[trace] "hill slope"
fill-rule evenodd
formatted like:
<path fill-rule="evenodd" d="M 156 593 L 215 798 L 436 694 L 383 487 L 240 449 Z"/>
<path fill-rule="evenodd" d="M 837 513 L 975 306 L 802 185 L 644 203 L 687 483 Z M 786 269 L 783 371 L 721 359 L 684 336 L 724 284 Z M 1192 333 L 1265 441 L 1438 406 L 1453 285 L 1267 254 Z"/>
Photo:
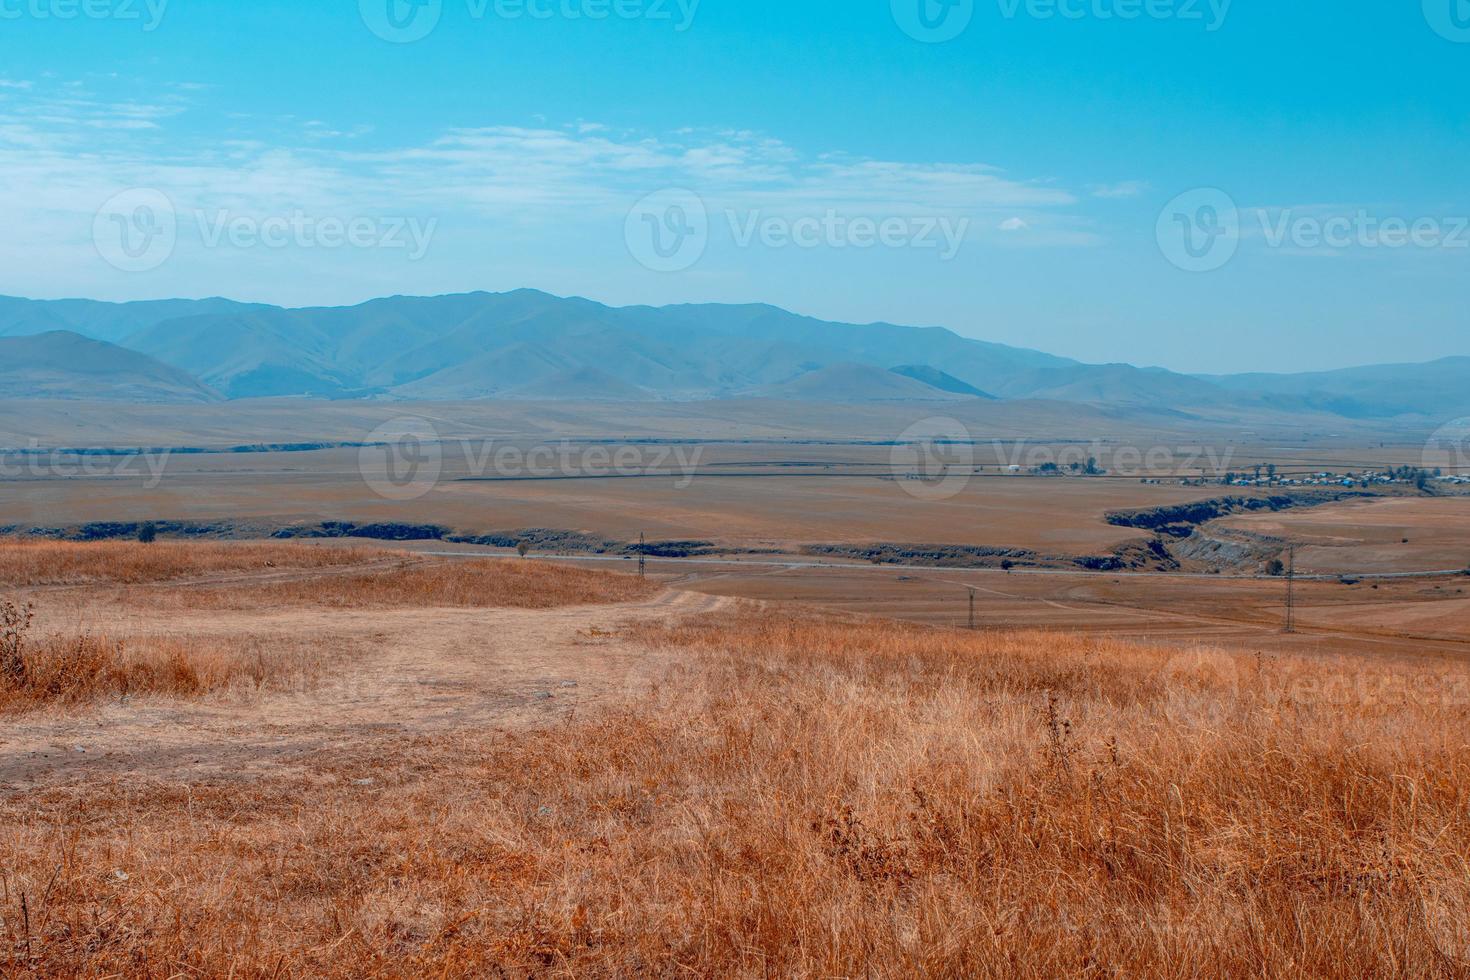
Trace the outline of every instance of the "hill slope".
<path fill-rule="evenodd" d="M 205 403 L 219 400 L 219 396 L 192 376 L 142 354 L 66 331 L 54 331 L 32 336 L 0 338 L 0 392 L 11 398 L 42 398 L 70 400 L 147 402 L 154 403 Z"/>
<path fill-rule="evenodd" d="M 1193 376 L 1124 364 L 1085 364 L 1044 353 L 961 337 L 945 328 L 827 322 L 762 304 L 617 307 L 525 289 L 499 294 L 481 292 L 437 297 L 386 297 L 351 307 L 290 309 L 218 299 L 110 304 L 83 300 L 39 301 L 0 297 L 0 337 L 34 335 L 62 329 L 130 348 L 193 376 L 228 398 L 295 396 L 437 400 L 501 398 L 696 400 L 775 396 L 837 402 L 944 395 L 1060 401 L 1236 418 L 1287 413 L 1381 420 L 1406 415 L 1441 419 L 1470 413 L 1470 358 L 1294 375 Z"/>

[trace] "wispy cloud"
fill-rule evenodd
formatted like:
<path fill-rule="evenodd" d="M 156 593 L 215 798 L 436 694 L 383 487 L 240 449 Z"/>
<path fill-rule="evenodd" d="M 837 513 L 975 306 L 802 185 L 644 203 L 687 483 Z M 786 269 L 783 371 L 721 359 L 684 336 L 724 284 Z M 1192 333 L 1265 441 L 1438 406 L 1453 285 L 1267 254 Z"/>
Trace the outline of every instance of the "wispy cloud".
<path fill-rule="evenodd" d="M 1147 181 L 1135 180 L 1114 183 L 1092 185 L 1089 190 L 1093 197 L 1104 199 L 1125 199 L 1138 197 L 1150 190 L 1150 185 Z"/>
<path fill-rule="evenodd" d="M 1080 197 L 1050 179 L 1020 176 L 983 162 L 896 162 L 837 153 L 812 155 L 758 132 L 686 129 L 658 134 L 623 131 L 586 119 L 560 126 L 467 128 L 450 130 L 417 146 L 382 145 L 371 128 L 330 125 L 320 120 L 209 115 L 218 133 L 198 125 L 208 91 L 181 83 L 143 98 L 115 79 L 104 84 L 44 80 L 0 87 L 0 164 L 8 178 L 0 188 L 0 219 L 28 236 L 22 241 L 74 248 L 86 247 L 96 209 L 121 190 L 150 187 L 166 194 L 181 213 L 220 211 L 263 217 L 303 210 L 318 216 L 408 216 L 526 227 L 553 222 L 562 229 L 590 222 L 616 229 L 635 202 L 653 192 L 677 186 L 697 193 L 711 210 L 804 216 L 834 212 L 850 217 L 954 216 L 969 219 L 977 235 L 1021 239 L 1027 247 L 1091 245 L 1101 240 L 1074 211 Z M 1001 236 L 992 231 L 1009 219 L 1033 231 L 1025 236 Z M 3 251 L 17 255 L 24 251 L 14 238 Z"/>

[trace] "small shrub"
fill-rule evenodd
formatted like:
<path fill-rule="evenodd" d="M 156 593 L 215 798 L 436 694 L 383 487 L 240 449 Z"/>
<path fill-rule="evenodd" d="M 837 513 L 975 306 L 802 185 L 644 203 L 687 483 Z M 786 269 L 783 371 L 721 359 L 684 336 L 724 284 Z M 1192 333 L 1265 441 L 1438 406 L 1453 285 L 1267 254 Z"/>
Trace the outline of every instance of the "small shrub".
<path fill-rule="evenodd" d="M 27 667 L 25 657 L 26 638 L 33 621 L 34 610 L 30 604 L 19 606 L 6 599 L 0 606 L 0 686 L 21 686 L 27 681 Z"/>

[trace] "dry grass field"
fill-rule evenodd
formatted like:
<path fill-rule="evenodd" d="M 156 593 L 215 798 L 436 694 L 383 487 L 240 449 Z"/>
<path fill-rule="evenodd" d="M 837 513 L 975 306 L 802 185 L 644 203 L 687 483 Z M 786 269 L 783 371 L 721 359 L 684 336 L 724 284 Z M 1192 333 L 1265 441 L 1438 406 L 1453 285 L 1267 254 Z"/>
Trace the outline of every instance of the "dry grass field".
<path fill-rule="evenodd" d="M 152 583 L 183 580 L 224 573 L 260 572 L 267 569 L 306 570 L 358 565 L 390 556 L 388 551 L 368 548 L 312 549 L 297 546 L 256 542 L 206 543 L 156 542 L 144 548 L 133 542 L 105 542 L 83 543 L 0 538 L 0 588 Z"/>
<path fill-rule="evenodd" d="M 123 690 L 111 681 L 10 710 L 0 726 L 0 973 L 8 975 L 292 976 L 673 975 L 800 976 L 1470 976 L 1470 669 L 1463 657 L 1234 652 L 1198 643 L 1142 644 L 1095 635 L 1027 630 L 957 631 L 789 606 L 650 591 L 637 580 L 516 561 L 403 567 L 409 581 L 348 597 L 354 572 L 300 561 L 290 583 L 273 566 L 231 583 L 252 599 L 208 609 L 162 597 L 220 586 L 171 582 L 7 590 L 39 607 L 31 635 L 75 635 L 79 625 L 176 639 L 168 652 L 206 681 Z M 278 655 L 250 685 L 215 673 L 224 639 Z M 554 582 L 554 598 L 529 608 L 512 600 L 531 582 Z"/>
<path fill-rule="evenodd" d="M 434 524 L 475 533 L 536 528 L 579 530 L 626 541 L 645 533 L 652 540 L 705 540 L 736 548 L 792 548 L 809 543 L 887 541 L 1020 547 L 1067 554 L 1104 551 L 1137 534 L 1105 522 L 1109 510 L 1170 505 L 1217 495 L 1220 488 L 1143 485 L 1136 480 L 1006 478 L 994 466 L 950 500 L 915 499 L 891 473 L 888 447 L 764 444 L 738 447 L 678 447 L 691 467 L 688 479 L 672 459 L 656 474 L 630 478 L 476 480 L 453 445 L 438 484 L 418 499 L 399 501 L 377 496 L 358 472 L 358 450 L 177 456 L 169 459 L 161 482 L 152 486 L 142 466 L 132 476 L 67 477 L 27 476 L 0 484 L 7 491 L 0 503 L 0 526 L 53 527 L 96 521 L 180 520 L 256 522 L 266 527 L 338 520 Z M 692 468 L 692 454 L 699 450 L 699 467 Z"/>
<path fill-rule="evenodd" d="M 159 406 L 97 406 L 80 403 L 0 403 L 0 446 L 162 447 L 139 457 L 79 456 L 62 452 L 0 453 L 0 527 L 59 527 L 93 521 L 179 520 L 253 522 L 263 527 L 329 521 L 431 523 L 475 533 L 533 528 L 576 530 L 623 540 L 707 540 L 729 547 L 796 549 L 805 544 L 868 542 L 980 545 L 1075 555 L 1105 552 L 1134 535 L 1104 520 L 1110 510 L 1166 506 L 1220 494 L 1220 486 L 1179 487 L 1177 476 L 1270 463 L 1284 472 L 1419 464 L 1428 434 L 1333 422 L 1331 428 L 1306 427 L 1301 420 L 1242 419 L 1236 424 L 1208 423 L 1139 411 L 1109 411 L 1039 402 L 830 405 L 753 402 L 595 405 L 488 402 L 448 405 L 260 401 L 194 409 L 186 422 Z M 894 461 L 894 442 L 938 413 L 970 432 L 979 476 L 951 499 L 914 498 Z M 363 480 L 359 448 L 329 444 L 381 440 L 380 426 L 395 419 L 433 431 L 436 485 L 414 500 L 385 499 Z M 1110 474 L 1092 479 L 1010 477 L 1007 466 L 1084 460 L 1095 453 Z M 534 450 L 568 448 L 573 464 L 544 478 L 496 461 L 500 449 L 519 459 Z M 633 453 L 632 479 L 603 476 L 619 451 Z M 325 445 L 312 451 L 230 451 L 253 446 L 266 450 L 284 444 Z"/>
<path fill-rule="evenodd" d="M 1411 497 L 1339 503 L 1317 508 L 1278 513 L 1234 516 L 1217 522 L 1224 527 L 1293 542 L 1298 545 L 1298 566 L 1305 571 L 1330 574 L 1374 572 L 1389 573 L 1424 570 L 1470 568 L 1470 497 Z"/>
<path fill-rule="evenodd" d="M 934 626 L 964 626 L 968 623 L 970 594 L 973 589 L 977 628 L 988 630 L 1050 630 L 1174 645 L 1202 642 L 1247 652 L 1298 653 L 1356 653 L 1371 656 L 1440 656 L 1470 658 L 1470 576 L 1368 580 L 1299 580 L 1295 585 L 1297 633 L 1284 635 L 1287 583 L 1281 578 L 1148 573 L 1136 575 L 1079 572 L 904 568 L 857 566 L 820 568 L 761 567 L 756 565 L 710 566 L 673 562 L 658 565 L 659 579 L 679 587 L 722 597 L 806 604 L 844 612 L 871 614 Z"/>
<path fill-rule="evenodd" d="M 570 604 L 603 604 L 627 602 L 650 597 L 658 589 L 629 575 L 605 575 L 560 565 L 500 560 L 467 562 L 450 565 L 414 563 L 406 558 L 395 568 L 332 576 L 179 591 L 163 600 L 193 609 L 272 609 L 295 608 L 353 609 L 487 607 L 526 609 L 548 609 Z"/>

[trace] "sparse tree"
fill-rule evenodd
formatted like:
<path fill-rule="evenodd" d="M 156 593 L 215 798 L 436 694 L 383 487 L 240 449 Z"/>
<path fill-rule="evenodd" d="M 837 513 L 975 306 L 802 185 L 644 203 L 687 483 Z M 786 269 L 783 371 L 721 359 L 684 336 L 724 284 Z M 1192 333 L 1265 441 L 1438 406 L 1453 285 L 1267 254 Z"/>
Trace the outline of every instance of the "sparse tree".
<path fill-rule="evenodd" d="M 516 548 L 518 555 L 523 559 L 527 556 L 531 549 L 530 543 L 523 539 L 517 543 Z"/>
<path fill-rule="evenodd" d="M 1281 559 L 1277 558 L 1268 562 L 1266 566 L 1266 574 L 1273 577 L 1279 577 L 1285 574 L 1285 564 Z"/>
<path fill-rule="evenodd" d="M 146 522 L 141 525 L 137 532 L 137 541 L 144 544 L 149 544 L 154 542 L 157 537 L 157 526 L 152 522 Z"/>

